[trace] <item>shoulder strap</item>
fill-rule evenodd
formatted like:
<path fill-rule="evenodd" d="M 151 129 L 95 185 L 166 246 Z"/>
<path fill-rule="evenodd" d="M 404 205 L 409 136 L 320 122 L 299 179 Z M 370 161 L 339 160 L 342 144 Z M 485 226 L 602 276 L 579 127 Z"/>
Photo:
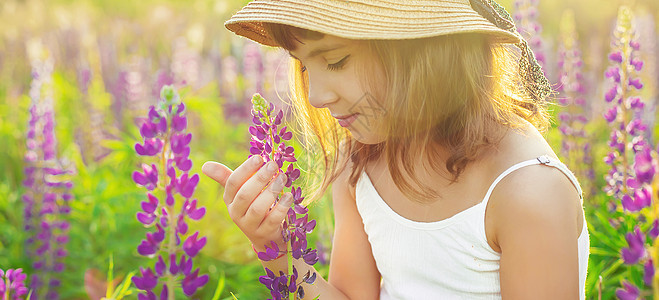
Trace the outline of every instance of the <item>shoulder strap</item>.
<path fill-rule="evenodd" d="M 510 167 L 498 176 L 491 185 L 488 190 L 483 200 L 484 206 L 486 206 L 492 192 L 498 182 L 502 180 L 506 176 L 516 170 L 526 166 L 540 164 L 555 167 L 562 171 L 570 180 L 573 184 L 577 190 L 581 201 L 583 204 L 583 194 L 581 188 L 577 179 L 573 173 L 560 161 L 551 157 L 543 155 L 536 158 L 525 161 L 520 162 Z"/>

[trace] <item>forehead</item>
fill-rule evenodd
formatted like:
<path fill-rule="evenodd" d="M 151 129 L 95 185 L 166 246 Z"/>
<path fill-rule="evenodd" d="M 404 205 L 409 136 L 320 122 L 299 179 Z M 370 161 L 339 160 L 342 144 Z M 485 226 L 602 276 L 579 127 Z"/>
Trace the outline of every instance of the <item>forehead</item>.
<path fill-rule="evenodd" d="M 294 42 L 296 48 L 288 51 L 291 56 L 300 59 L 310 59 L 322 54 L 336 50 L 347 49 L 351 49 L 359 44 L 359 41 L 347 39 L 330 35 L 325 35 L 321 38 L 312 40 L 310 39 L 302 39 Z"/>

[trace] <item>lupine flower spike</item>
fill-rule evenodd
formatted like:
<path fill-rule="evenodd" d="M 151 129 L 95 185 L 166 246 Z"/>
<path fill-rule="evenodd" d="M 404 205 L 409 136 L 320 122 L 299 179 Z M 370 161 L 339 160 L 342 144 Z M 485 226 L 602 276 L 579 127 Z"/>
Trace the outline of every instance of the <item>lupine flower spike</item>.
<path fill-rule="evenodd" d="M 293 136 L 286 126 L 282 126 L 283 111 L 279 110 L 275 113 L 275 105 L 267 102 L 260 94 L 255 94 L 252 99 L 252 120 L 253 126 L 248 127 L 251 135 L 251 145 L 249 157 L 256 155 L 261 156 L 265 162 L 272 160 L 276 162 L 280 169 L 275 176 L 284 172 L 287 178 L 285 186 L 290 188 L 293 196 L 293 203 L 283 224 L 282 235 L 288 249 L 280 249 L 274 241 L 270 245 L 266 245 L 266 251 L 258 253 L 258 258 L 264 261 L 274 260 L 281 252 L 288 253 L 289 269 L 288 275 L 281 271 L 278 275 L 266 268 L 266 275 L 260 277 L 259 281 L 267 287 L 271 292 L 272 299 L 292 299 L 296 297 L 304 298 L 304 288 L 302 283 L 311 284 L 315 282 L 316 274 L 298 274 L 297 269 L 292 264 L 292 259 L 302 259 L 306 264 L 311 265 L 315 264 L 319 258 L 316 250 L 307 245 L 307 234 L 311 233 L 316 225 L 316 220 L 309 220 L 307 213 L 308 209 L 302 205 L 303 200 L 301 188 L 292 185 L 300 176 L 300 170 L 294 167 L 293 163 L 297 161 L 294 154 L 294 147 L 286 145 L 286 141 L 291 140 Z M 285 169 L 284 162 L 289 163 Z"/>
<path fill-rule="evenodd" d="M 140 275 L 132 278 L 134 285 L 143 292 L 138 295 L 138 299 L 156 299 L 156 289 L 159 282 L 162 283 L 159 299 L 173 299 L 176 286 L 181 286 L 184 294 L 190 297 L 201 287 L 208 283 L 208 275 L 199 275 L 200 268 L 193 270 L 193 259 L 206 244 L 206 237 L 199 237 L 199 232 L 188 234 L 187 220 L 199 220 L 205 215 L 206 209 L 198 205 L 197 199 L 192 199 L 193 194 L 199 180 L 198 174 L 188 175 L 193 163 L 189 158 L 192 133 L 186 133 L 187 123 L 184 106 L 173 86 L 167 85 L 161 89 L 161 98 L 157 107 L 151 106 L 146 119 L 139 129 L 144 141 L 135 145 L 137 155 L 154 157 L 157 163 L 143 164 L 140 171 L 135 171 L 132 176 L 134 182 L 148 190 L 145 201 L 141 202 L 141 210 L 137 214 L 137 220 L 146 227 L 152 229 L 137 248 L 139 255 L 157 258 L 153 269 L 140 267 Z"/>
<path fill-rule="evenodd" d="M 515 12 L 513 15 L 519 33 L 528 41 L 529 45 L 533 50 L 535 54 L 535 58 L 543 69 L 544 71 L 546 59 L 543 51 L 542 50 L 543 43 L 541 37 L 542 27 L 538 21 L 538 4 L 539 0 L 515 0 L 514 3 Z"/>
<path fill-rule="evenodd" d="M 642 119 L 642 112 L 645 104 L 638 95 L 643 86 L 637 74 L 642 70 L 643 64 L 639 57 L 640 44 L 633 26 L 634 22 L 631 10 L 623 5 L 619 11 L 613 42 L 613 50 L 608 57 L 612 64 L 604 74 L 611 82 L 611 86 L 605 93 L 605 99 L 609 106 L 603 117 L 610 123 L 612 130 L 609 143 L 611 151 L 604 159 L 611 169 L 605 178 L 607 183 L 605 190 L 615 200 L 620 200 L 623 212 L 633 215 L 636 220 L 656 221 L 654 217 L 649 219 L 646 208 L 651 206 L 653 193 L 652 183 L 656 169 L 656 154 L 645 137 L 647 127 Z M 644 283 L 651 287 L 654 270 L 651 257 L 647 250 L 647 234 L 640 230 L 641 224 L 637 224 L 632 232 L 626 234 L 627 247 L 621 248 L 620 255 L 624 263 L 635 269 L 644 269 Z M 640 292 L 643 293 L 644 287 L 635 285 L 631 282 L 624 282 L 624 287 L 617 290 L 617 294 L 620 299 L 636 299 Z M 611 210 L 616 211 L 619 205 L 613 201 L 608 204 Z M 652 239 L 651 246 L 656 236 L 651 228 L 648 233 Z"/>
<path fill-rule="evenodd" d="M 57 290 L 61 283 L 58 274 L 64 271 L 64 259 L 67 254 L 66 245 L 68 238 L 67 234 L 69 226 L 66 217 L 71 212 L 68 202 L 73 198 L 69 191 L 72 187 L 72 182 L 67 178 L 71 172 L 63 169 L 63 163 L 57 158 L 57 142 L 55 134 L 55 123 L 52 93 L 52 77 L 53 63 L 51 59 L 45 60 L 33 60 L 33 79 L 30 90 L 30 96 L 32 103 L 30 109 L 30 118 L 28 123 L 25 177 L 23 184 L 26 188 L 26 192 L 23 196 L 25 225 L 25 229 L 28 233 L 25 250 L 27 255 L 32 261 L 33 272 L 30 279 L 30 287 L 33 291 L 32 298 L 37 299 L 60 299 Z"/>
<path fill-rule="evenodd" d="M 582 68 L 583 64 L 576 31 L 574 13 L 566 10 L 561 21 L 561 36 L 559 48 L 559 84 L 557 89 L 562 94 L 558 101 L 562 109 L 558 116 L 560 123 L 558 128 L 563 135 L 561 153 L 570 166 L 580 178 L 588 178 L 587 182 L 592 182 L 594 175 L 592 164 L 591 147 L 584 129 L 588 119 L 586 115 L 587 106 L 585 94 L 586 90 L 583 84 Z"/>

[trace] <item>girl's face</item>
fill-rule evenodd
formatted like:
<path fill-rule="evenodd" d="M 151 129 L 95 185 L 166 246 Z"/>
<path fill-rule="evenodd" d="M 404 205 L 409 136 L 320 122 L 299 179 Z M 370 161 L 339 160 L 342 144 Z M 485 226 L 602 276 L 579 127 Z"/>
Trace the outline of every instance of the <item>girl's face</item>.
<path fill-rule="evenodd" d="M 367 51 L 363 41 L 351 40 L 325 34 L 322 39 L 314 40 L 305 39 L 300 42 L 296 42 L 295 50 L 289 52 L 291 56 L 299 60 L 303 65 L 309 79 L 309 101 L 311 105 L 319 109 L 326 108 L 336 118 L 340 125 L 346 127 L 357 141 L 367 144 L 375 144 L 385 140 L 376 128 L 380 125 L 385 110 L 380 99 L 376 99 L 375 94 L 365 87 L 365 81 L 361 77 L 364 72 L 361 67 L 375 62 Z M 377 68 L 375 82 L 384 83 L 382 69 Z M 376 88 L 381 91 L 383 84 L 377 84 Z M 345 119 L 341 118 L 351 116 Z"/>

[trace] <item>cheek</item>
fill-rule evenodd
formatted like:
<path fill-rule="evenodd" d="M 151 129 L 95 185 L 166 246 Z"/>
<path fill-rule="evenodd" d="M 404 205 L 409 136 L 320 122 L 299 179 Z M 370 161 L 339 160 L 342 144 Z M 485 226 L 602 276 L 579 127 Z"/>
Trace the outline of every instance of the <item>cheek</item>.
<path fill-rule="evenodd" d="M 362 92 L 362 94 L 367 94 L 372 98 L 371 101 L 376 101 L 378 106 L 383 106 L 387 91 L 385 71 L 381 64 L 372 57 L 363 57 L 360 64 L 355 64 L 355 68 L 354 72 L 355 76 L 355 81 L 360 83 L 359 88 Z"/>

